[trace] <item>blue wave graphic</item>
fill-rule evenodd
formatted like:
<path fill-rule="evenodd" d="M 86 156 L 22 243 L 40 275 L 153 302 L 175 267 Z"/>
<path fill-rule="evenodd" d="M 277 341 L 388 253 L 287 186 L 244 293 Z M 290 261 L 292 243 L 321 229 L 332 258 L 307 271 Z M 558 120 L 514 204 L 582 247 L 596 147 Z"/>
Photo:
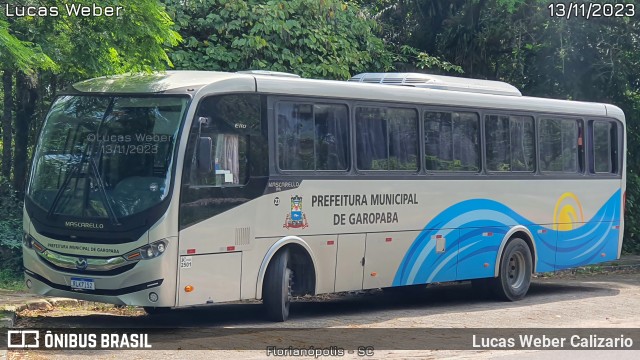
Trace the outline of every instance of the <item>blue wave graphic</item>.
<path fill-rule="evenodd" d="M 533 235 L 537 254 L 537 272 L 551 271 L 611 260 L 617 258 L 620 219 L 621 215 L 621 191 L 619 188 L 589 221 L 575 229 L 562 231 L 552 229 L 552 225 L 545 226 L 533 223 L 503 204 L 490 199 L 471 199 L 453 205 L 442 212 L 430 221 L 414 241 L 405 255 L 395 275 L 393 285 L 406 285 L 489 277 L 493 277 L 496 258 L 502 240 L 512 226 L 523 225 L 528 228 Z M 447 249 L 442 253 L 435 252 L 436 234 L 446 239 Z"/>

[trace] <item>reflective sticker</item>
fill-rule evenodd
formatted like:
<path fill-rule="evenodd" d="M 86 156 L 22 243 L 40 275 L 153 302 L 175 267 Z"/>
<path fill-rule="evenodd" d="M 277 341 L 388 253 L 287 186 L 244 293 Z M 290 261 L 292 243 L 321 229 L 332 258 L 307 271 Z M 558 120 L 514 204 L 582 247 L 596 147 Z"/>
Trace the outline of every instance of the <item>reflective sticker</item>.
<path fill-rule="evenodd" d="M 180 264 L 181 269 L 190 268 L 192 267 L 192 256 L 185 256 L 181 257 L 181 266 Z"/>

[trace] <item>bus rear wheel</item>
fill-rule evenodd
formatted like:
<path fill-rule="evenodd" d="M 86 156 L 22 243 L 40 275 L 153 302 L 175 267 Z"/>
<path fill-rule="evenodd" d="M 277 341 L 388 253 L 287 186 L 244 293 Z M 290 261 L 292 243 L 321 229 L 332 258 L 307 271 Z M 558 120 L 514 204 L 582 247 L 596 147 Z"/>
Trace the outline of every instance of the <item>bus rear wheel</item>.
<path fill-rule="evenodd" d="M 271 262 L 267 270 L 263 287 L 263 303 L 266 309 L 268 319 L 273 321 L 280 322 L 287 320 L 289 313 L 290 304 L 292 297 L 292 287 L 293 271 L 288 267 L 289 263 L 289 251 L 285 250 L 276 254 L 275 258 Z"/>
<path fill-rule="evenodd" d="M 507 244 L 505 248 L 501 259 L 498 278 L 493 279 L 493 293 L 499 298 L 506 301 L 516 301 L 524 298 L 530 286 L 532 271 L 532 258 L 530 249 L 526 242 L 520 238 L 513 238 Z"/>

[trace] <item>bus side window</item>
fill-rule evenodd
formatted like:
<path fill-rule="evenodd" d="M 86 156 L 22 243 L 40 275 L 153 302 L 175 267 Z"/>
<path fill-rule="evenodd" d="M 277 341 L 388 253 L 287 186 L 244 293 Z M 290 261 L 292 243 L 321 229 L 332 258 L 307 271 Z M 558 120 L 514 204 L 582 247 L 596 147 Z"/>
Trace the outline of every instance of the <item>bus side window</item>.
<path fill-rule="evenodd" d="M 614 174 L 618 172 L 617 130 L 615 123 L 608 121 L 592 121 L 592 142 L 591 161 L 590 168 L 593 173 L 605 173 Z"/>
<path fill-rule="evenodd" d="M 425 163 L 427 171 L 459 171 L 478 172 L 480 168 L 480 128 L 478 115 L 474 113 L 458 112 L 446 112 L 424 111 L 425 147 Z"/>
<path fill-rule="evenodd" d="M 184 159 L 182 190 L 180 196 L 179 224 L 182 229 L 243 204 L 262 195 L 267 184 L 268 166 L 267 126 L 263 118 L 266 114 L 261 110 L 266 107 L 266 99 L 256 94 L 250 93 L 240 94 L 236 93 L 210 96 L 202 99 L 198 105 L 191 127 Z M 199 150 L 203 152 L 203 156 L 198 155 Z"/>
<path fill-rule="evenodd" d="M 540 150 L 540 170 L 544 172 L 552 172 L 577 173 L 582 171 L 582 163 L 580 153 L 580 135 L 581 121 L 572 119 L 544 118 L 540 120 L 539 142 Z"/>
<path fill-rule="evenodd" d="M 526 116 L 500 115 L 486 115 L 485 120 L 486 148 L 487 170 L 498 172 L 531 172 L 535 171 L 535 150 L 534 145 L 535 141 L 534 128 L 534 121 L 532 117 Z"/>
<path fill-rule="evenodd" d="M 277 104 L 277 150 L 278 166 L 280 170 L 331 171 L 346 171 L 349 166 L 349 151 L 348 108 L 342 104 L 316 104 L 297 102 L 282 101 Z"/>
<path fill-rule="evenodd" d="M 419 153 L 418 138 L 418 114 L 416 110 L 408 108 L 400 108 L 366 107 L 356 107 L 356 135 L 357 165 L 359 170 L 408 171 L 417 171 L 419 166 L 418 157 Z"/>
<path fill-rule="evenodd" d="M 191 186 L 238 186 L 245 185 L 249 179 L 249 168 L 250 152 L 249 145 L 251 136 L 261 136 L 260 102 L 255 95 L 239 94 L 214 96 L 201 100 L 190 134 L 187 155 L 189 159 L 188 179 Z M 207 166 L 199 165 L 199 152 L 210 151 L 210 158 L 211 164 Z M 198 148 L 206 143 L 210 143 L 211 149 Z M 211 139 L 206 142 L 198 141 L 198 139 Z"/>
<path fill-rule="evenodd" d="M 241 177 L 240 170 L 240 162 L 241 152 L 246 154 L 246 141 L 236 134 L 215 134 L 207 133 L 206 136 L 200 136 L 201 140 L 196 155 L 200 155 L 206 152 L 210 153 L 210 164 L 202 164 L 200 159 L 196 160 L 197 165 L 194 170 L 196 180 L 199 185 L 239 185 Z"/>

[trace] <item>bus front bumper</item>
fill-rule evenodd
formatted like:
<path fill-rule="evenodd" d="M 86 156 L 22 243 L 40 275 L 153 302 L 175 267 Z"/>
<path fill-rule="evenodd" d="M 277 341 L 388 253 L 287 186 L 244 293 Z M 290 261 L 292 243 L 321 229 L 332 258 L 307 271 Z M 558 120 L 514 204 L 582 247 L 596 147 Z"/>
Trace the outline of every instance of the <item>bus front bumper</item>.
<path fill-rule="evenodd" d="M 162 285 L 164 279 L 160 279 L 119 289 L 74 290 L 71 286 L 54 283 L 48 280 L 42 276 L 30 270 L 25 269 L 25 283 L 31 292 L 46 296 L 71 298 L 95 302 L 100 302 L 121 305 L 149 306 L 156 307 L 172 306 L 175 304 L 172 298 L 167 301 L 159 302 L 163 297 L 161 294 L 163 290 Z M 155 303 L 150 299 L 156 299 Z"/>
<path fill-rule="evenodd" d="M 163 256 L 153 259 L 140 261 L 131 268 L 119 274 L 105 275 L 86 274 L 55 269 L 31 249 L 24 249 L 23 256 L 25 271 L 25 284 L 29 291 L 38 295 L 72 298 L 96 302 L 101 302 L 119 305 L 126 305 L 150 307 L 176 307 L 176 271 L 175 266 L 168 266 L 178 250 L 171 246 Z M 93 289 L 80 289 L 72 287 L 75 279 L 92 283 Z"/>

